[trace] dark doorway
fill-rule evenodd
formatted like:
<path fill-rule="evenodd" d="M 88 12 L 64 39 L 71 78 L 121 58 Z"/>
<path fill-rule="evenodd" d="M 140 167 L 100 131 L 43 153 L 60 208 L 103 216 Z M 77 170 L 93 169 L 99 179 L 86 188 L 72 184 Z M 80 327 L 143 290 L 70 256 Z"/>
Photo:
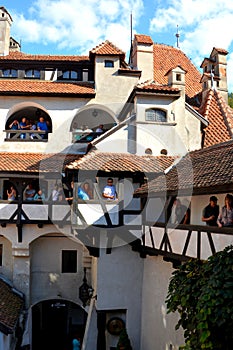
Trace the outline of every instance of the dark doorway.
<path fill-rule="evenodd" d="M 32 307 L 32 350 L 49 350 L 53 349 L 60 350 L 72 350 L 72 339 L 77 336 L 82 341 L 84 334 L 87 315 L 85 311 L 78 305 L 69 301 L 58 299 L 53 299 L 40 302 Z"/>

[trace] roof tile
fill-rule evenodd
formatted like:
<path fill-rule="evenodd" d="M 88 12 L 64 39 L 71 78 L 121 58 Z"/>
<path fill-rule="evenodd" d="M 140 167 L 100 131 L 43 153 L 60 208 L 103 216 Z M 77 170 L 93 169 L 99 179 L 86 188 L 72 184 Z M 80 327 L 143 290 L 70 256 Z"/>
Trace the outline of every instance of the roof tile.
<path fill-rule="evenodd" d="M 95 91 L 92 84 L 84 83 L 68 83 L 58 82 L 44 81 L 22 80 L 4 80 L 0 79 L 0 95 L 5 95 L 29 94 L 33 95 L 40 94 L 47 94 L 64 95 L 62 96 L 71 95 L 95 95 Z"/>
<path fill-rule="evenodd" d="M 97 151 L 89 152 L 89 153 L 81 159 L 71 163 L 66 167 L 69 169 L 92 170 L 97 170 L 109 172 L 109 171 L 130 172 L 143 172 L 147 173 L 156 172 L 163 172 L 167 168 L 173 163 L 175 158 L 170 156 L 154 156 L 148 155 L 142 156 L 130 154 L 120 153 L 106 153 Z"/>
<path fill-rule="evenodd" d="M 205 99 L 200 108 L 199 111 L 209 122 L 209 124 L 205 130 L 204 148 L 218 143 L 227 141 L 232 139 L 233 131 L 233 110 L 227 105 L 220 92 L 210 89 L 207 94 Z"/>
<path fill-rule="evenodd" d="M 73 154 L 55 154 L 33 153 L 26 153 L 0 152 L 0 172 L 12 172 L 29 173 L 50 172 L 55 173 L 59 171 L 64 170 L 65 165 L 74 160 L 82 156 L 81 155 Z"/>
<path fill-rule="evenodd" d="M 0 298 L 0 329 L 3 333 L 7 335 L 13 333 L 16 327 L 19 316 L 23 306 L 24 301 L 23 300 L 23 296 L 16 292 L 16 290 L 7 283 L 0 278 L 0 291 L 1 289 Z"/>
<path fill-rule="evenodd" d="M 154 80 L 161 84 L 167 84 L 167 77 L 166 75 L 169 70 L 174 68 L 178 66 L 182 66 L 183 70 L 187 71 L 185 78 L 186 82 L 185 91 L 189 98 L 191 98 L 201 91 L 202 87 L 200 82 L 201 74 L 198 70 L 192 63 L 188 57 L 180 50 L 176 48 L 167 45 L 161 44 L 154 44 L 153 50 L 154 60 Z"/>
<path fill-rule="evenodd" d="M 125 53 L 109 41 L 107 39 L 106 41 L 97 46 L 90 51 L 90 53 L 98 55 L 120 55 L 125 57 Z"/>

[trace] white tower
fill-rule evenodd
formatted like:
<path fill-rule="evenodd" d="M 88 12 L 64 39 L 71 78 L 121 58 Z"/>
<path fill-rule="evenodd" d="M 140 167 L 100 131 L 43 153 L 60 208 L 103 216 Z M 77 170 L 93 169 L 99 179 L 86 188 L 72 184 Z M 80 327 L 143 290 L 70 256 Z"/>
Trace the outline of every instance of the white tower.
<path fill-rule="evenodd" d="M 7 55 L 9 54 L 10 38 L 10 31 L 11 25 L 13 21 L 11 16 L 10 15 L 4 7 L 0 7 L 0 55 Z"/>

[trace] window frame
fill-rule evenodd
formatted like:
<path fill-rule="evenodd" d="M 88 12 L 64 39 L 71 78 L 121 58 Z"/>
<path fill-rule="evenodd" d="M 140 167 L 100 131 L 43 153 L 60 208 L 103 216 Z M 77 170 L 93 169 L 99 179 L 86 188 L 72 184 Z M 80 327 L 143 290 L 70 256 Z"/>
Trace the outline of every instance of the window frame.
<path fill-rule="evenodd" d="M 18 78 L 18 70 L 17 70 L 13 68 L 5 68 L 7 69 L 2 69 L 2 77 L 5 78 Z M 9 74 L 6 75 L 3 73 L 7 71 L 9 71 Z M 14 72 L 16 74 L 11 74 Z"/>
<path fill-rule="evenodd" d="M 61 251 L 61 273 L 77 273 L 78 269 L 78 263 L 77 259 L 78 257 L 77 250 L 73 249 L 65 249 Z"/>
<path fill-rule="evenodd" d="M 82 70 L 64 70 L 66 71 L 62 71 L 62 75 L 58 78 L 60 79 L 68 81 L 72 80 L 72 81 L 76 80 L 74 81 L 82 81 Z M 74 75 L 76 76 L 73 76 Z"/>
<path fill-rule="evenodd" d="M 105 60 L 104 63 L 104 67 L 109 68 L 114 68 L 114 61 L 112 60 Z"/>
<path fill-rule="evenodd" d="M 145 121 L 150 122 L 167 123 L 167 111 L 164 110 L 159 108 L 153 108 L 153 107 L 145 110 Z M 148 115 L 150 112 L 151 116 Z M 155 114 L 158 113 L 158 115 Z M 160 112 L 160 116 L 159 114 Z M 154 117 L 153 115 L 154 113 Z"/>
<path fill-rule="evenodd" d="M 40 79 L 41 77 L 41 71 L 37 69 L 26 69 L 24 73 L 25 73 L 25 78 L 28 79 Z M 31 75 L 30 76 L 26 75 L 30 72 L 31 72 Z"/>

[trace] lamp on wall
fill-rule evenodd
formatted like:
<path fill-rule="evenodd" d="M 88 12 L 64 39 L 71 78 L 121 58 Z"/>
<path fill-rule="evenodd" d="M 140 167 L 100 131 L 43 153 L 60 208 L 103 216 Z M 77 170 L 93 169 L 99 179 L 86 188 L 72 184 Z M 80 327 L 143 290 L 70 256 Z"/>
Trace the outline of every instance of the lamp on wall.
<path fill-rule="evenodd" d="M 95 108 L 92 113 L 93 117 L 97 117 L 98 113 L 98 112 Z"/>
<path fill-rule="evenodd" d="M 86 268 L 84 268 L 84 272 L 83 283 L 79 288 L 79 297 L 82 302 L 84 307 L 88 304 L 87 303 L 93 296 L 94 289 L 90 286 L 88 285 L 86 275 Z"/>

